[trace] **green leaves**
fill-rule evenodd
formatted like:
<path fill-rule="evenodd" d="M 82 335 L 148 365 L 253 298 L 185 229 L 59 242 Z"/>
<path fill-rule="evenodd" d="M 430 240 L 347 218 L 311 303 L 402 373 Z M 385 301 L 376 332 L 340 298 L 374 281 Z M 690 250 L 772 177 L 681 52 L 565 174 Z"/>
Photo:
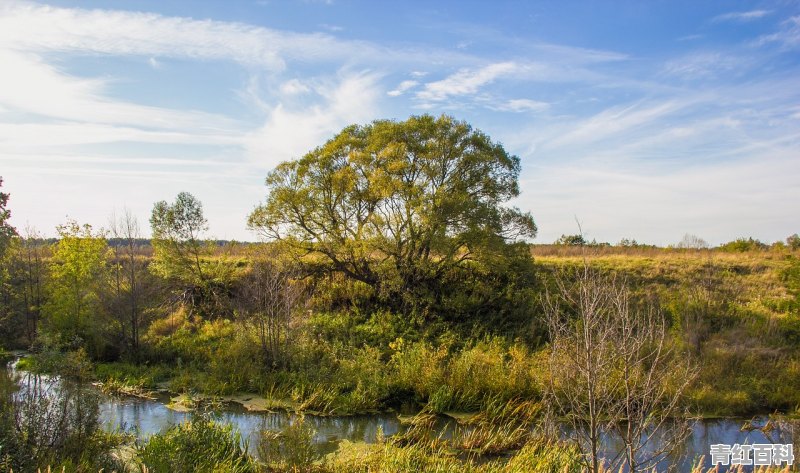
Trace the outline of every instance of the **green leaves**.
<path fill-rule="evenodd" d="M 80 225 L 74 221 L 70 221 L 57 227 L 60 239 L 54 246 L 52 262 L 50 267 L 49 290 L 51 297 L 45 307 L 48 329 L 60 336 L 63 343 L 72 343 L 76 336 L 86 343 L 92 352 L 98 348 L 98 332 L 101 325 L 95 320 L 102 312 L 100 305 L 101 286 L 107 270 L 107 243 L 102 233 L 95 233 L 90 224 Z"/>
<path fill-rule="evenodd" d="M 382 120 L 363 126 L 350 126 L 323 145 L 295 161 L 281 163 L 266 179 L 269 194 L 266 201 L 251 213 L 247 224 L 267 239 L 289 242 L 301 255 L 326 262 L 329 271 L 343 273 L 353 279 L 365 282 L 377 289 L 390 286 L 396 291 L 404 291 L 451 268 L 462 265 L 480 253 L 503 251 L 507 243 L 535 236 L 536 226 L 531 215 L 502 205 L 518 195 L 519 158 L 508 154 L 502 146 L 468 124 L 446 116 L 422 115 L 400 122 Z"/>
<path fill-rule="evenodd" d="M 191 194 L 187 192 L 180 192 L 176 198 L 174 204 L 169 204 L 165 201 L 156 202 L 150 220 L 154 239 L 172 239 L 183 242 L 197 240 L 200 234 L 208 229 L 207 220 L 203 217 L 202 203 Z"/>
<path fill-rule="evenodd" d="M 228 316 L 233 312 L 230 306 L 230 285 L 240 271 L 235 262 L 227 258 L 213 257 L 214 243 L 205 239 L 203 234 L 208 228 L 207 222 L 203 214 L 202 203 L 189 193 L 181 191 L 173 204 L 162 201 L 155 203 L 150 220 L 153 234 L 154 262 L 150 267 L 153 272 L 171 282 L 178 301 L 192 310 L 197 310 L 201 315 L 212 318 Z"/>

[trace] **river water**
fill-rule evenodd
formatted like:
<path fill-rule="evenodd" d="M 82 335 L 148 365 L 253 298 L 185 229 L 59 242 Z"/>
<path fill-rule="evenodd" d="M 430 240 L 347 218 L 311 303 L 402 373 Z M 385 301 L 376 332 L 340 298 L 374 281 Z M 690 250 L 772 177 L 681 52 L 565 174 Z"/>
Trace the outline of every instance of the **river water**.
<path fill-rule="evenodd" d="M 713 444 L 795 443 L 800 432 L 796 421 L 793 428 L 789 423 L 766 434 L 759 430 L 743 430 L 742 427 L 748 419 L 707 419 L 695 422 L 680 454 L 670 459 L 670 463 L 678 464 L 678 471 L 690 471 L 692 464 L 703 456 L 705 466 L 710 467 L 709 448 Z M 101 423 L 105 429 L 134 432 L 139 438 L 144 438 L 191 418 L 192 413 L 178 412 L 166 407 L 168 396 L 156 400 L 101 395 L 99 414 Z M 354 416 L 325 416 L 305 415 L 305 422 L 316 431 L 314 441 L 319 452 L 323 454 L 335 451 L 339 442 L 344 439 L 354 442 L 374 443 L 381 431 L 386 437 L 400 432 L 404 427 L 397 414 L 390 413 Z M 258 444 L 260 432 L 264 429 L 276 431 L 281 430 L 295 420 L 296 414 L 284 412 L 264 413 L 246 411 L 241 405 L 230 403 L 217 413 L 217 420 L 234 426 L 249 444 L 252 454 Z M 453 420 L 442 419 L 439 426 L 446 434 L 455 424 Z M 609 439 L 603 449 L 610 452 L 619 448 Z M 20 373 L 19 383 L 24 386 L 31 375 Z M 766 418 L 749 419 L 755 425 L 764 425 Z M 48 383 L 60 383 L 57 379 L 41 377 Z M 794 451 L 800 463 L 800 452 Z M 8 368 L 13 371 L 13 362 Z"/>

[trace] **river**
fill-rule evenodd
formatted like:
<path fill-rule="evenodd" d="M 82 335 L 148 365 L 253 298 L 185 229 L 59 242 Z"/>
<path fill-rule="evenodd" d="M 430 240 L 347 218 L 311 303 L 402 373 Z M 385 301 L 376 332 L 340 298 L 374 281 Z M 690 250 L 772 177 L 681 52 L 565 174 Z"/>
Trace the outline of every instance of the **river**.
<path fill-rule="evenodd" d="M 713 444 L 793 443 L 797 441 L 797 423 L 777 427 L 767 434 L 757 429 L 753 430 L 741 429 L 748 420 L 754 425 L 761 426 L 766 422 L 765 416 L 753 419 L 703 419 L 695 422 L 680 454 L 670 459 L 671 463 L 677 463 L 680 471 L 689 471 L 696 460 L 703 456 L 705 465 L 710 467 L 709 447 Z M 101 395 L 99 414 L 101 423 L 105 429 L 130 431 L 140 438 L 145 438 L 170 426 L 191 418 L 192 414 L 173 410 L 165 406 L 169 399 L 166 395 L 156 400 L 136 398 Z M 316 431 L 314 441 L 319 453 L 325 454 L 335 451 L 340 440 L 374 443 L 381 431 L 386 437 L 400 432 L 404 427 L 396 413 L 383 413 L 357 416 L 325 416 L 305 415 L 305 422 Z M 251 412 L 234 403 L 228 403 L 216 414 L 219 421 L 233 425 L 250 445 L 253 454 L 262 429 L 281 430 L 296 418 L 296 414 L 285 412 Z M 446 435 L 456 422 L 443 417 L 439 425 Z M 608 440 L 603 448 L 607 451 L 617 450 L 619 446 Z M 23 386 L 31 376 L 21 372 L 20 382 Z M 45 383 L 61 382 L 44 376 Z M 794 452 L 800 459 L 800 452 Z M 13 362 L 9 367 L 13 372 Z"/>

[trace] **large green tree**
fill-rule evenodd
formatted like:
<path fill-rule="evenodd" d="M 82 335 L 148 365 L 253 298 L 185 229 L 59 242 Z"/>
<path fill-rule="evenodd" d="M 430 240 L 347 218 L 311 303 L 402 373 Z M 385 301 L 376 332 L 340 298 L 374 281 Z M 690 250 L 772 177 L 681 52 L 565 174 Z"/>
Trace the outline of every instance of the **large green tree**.
<path fill-rule="evenodd" d="M 511 242 L 535 236 L 536 228 L 531 215 L 504 205 L 518 194 L 519 158 L 508 153 L 485 134 L 466 123 L 447 116 L 435 117 L 423 114 L 401 122 L 382 120 L 363 126 L 349 126 L 329 141 L 297 160 L 280 164 L 265 178 L 269 193 L 266 201 L 251 213 L 247 224 L 267 239 L 280 241 L 299 251 L 309 266 L 325 272 L 336 272 L 365 283 L 384 295 L 401 294 L 439 280 L 456 268 L 503 253 Z"/>

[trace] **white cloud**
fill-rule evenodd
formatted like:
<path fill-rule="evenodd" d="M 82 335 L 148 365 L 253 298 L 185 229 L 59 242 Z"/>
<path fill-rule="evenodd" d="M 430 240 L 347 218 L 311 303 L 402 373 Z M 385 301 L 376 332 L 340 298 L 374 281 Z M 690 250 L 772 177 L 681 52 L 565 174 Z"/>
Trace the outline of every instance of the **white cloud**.
<path fill-rule="evenodd" d="M 298 95 L 307 93 L 311 91 L 311 88 L 301 80 L 294 78 L 296 79 L 291 79 L 281 84 L 280 89 L 281 94 L 288 95 Z"/>
<path fill-rule="evenodd" d="M 315 86 L 315 91 L 322 99 L 322 103 L 296 108 L 291 108 L 282 102 L 274 106 L 264 126 L 249 135 L 245 141 L 248 157 L 254 162 L 267 169 L 283 161 L 297 158 L 323 143 L 344 127 L 351 124 L 361 124 L 372 120 L 376 115 L 378 98 L 381 94 L 377 84 L 379 76 L 373 73 L 342 74 L 335 83 L 323 83 Z"/>
<path fill-rule="evenodd" d="M 762 36 L 756 41 L 756 45 L 763 45 L 771 43 L 777 43 L 787 49 L 792 49 L 800 47 L 800 15 L 793 16 L 782 22 L 780 30 L 772 34 Z"/>
<path fill-rule="evenodd" d="M 12 2 L 0 8 L 0 44 L 19 49 L 38 51 L 73 51 L 123 55 L 138 55 L 229 60 L 281 70 L 285 65 L 278 53 L 281 49 L 290 47 L 285 42 L 290 35 L 282 35 L 270 30 L 239 24 L 175 17 L 166 17 L 157 14 L 100 10 L 67 9 Z M 308 36 L 298 35 L 298 42 L 307 44 Z M 324 44 L 325 38 L 318 38 Z"/>
<path fill-rule="evenodd" d="M 393 90 L 387 92 L 387 95 L 395 97 L 401 95 L 405 92 L 419 84 L 419 82 L 414 80 L 404 80 Z"/>
<path fill-rule="evenodd" d="M 148 60 L 148 64 L 154 69 L 158 69 L 161 67 L 161 63 L 154 57 L 150 57 Z"/>
<path fill-rule="evenodd" d="M 502 103 L 491 107 L 495 110 L 517 112 L 528 112 L 526 111 L 540 112 L 546 110 L 551 106 L 548 103 L 529 99 L 512 99 Z"/>
<path fill-rule="evenodd" d="M 324 24 L 320 24 L 320 27 L 324 29 L 334 33 L 344 31 L 344 28 L 340 26 L 323 23 Z"/>
<path fill-rule="evenodd" d="M 134 55 L 168 58 L 175 57 L 202 60 L 234 61 L 249 67 L 256 67 L 274 71 L 284 71 L 289 60 L 326 63 L 348 63 L 368 61 L 373 64 L 417 63 L 424 61 L 466 62 L 474 59 L 467 55 L 434 48 L 402 49 L 381 46 L 362 41 L 341 40 L 324 33 L 298 33 L 273 29 L 241 23 L 165 16 L 160 14 L 107 10 L 65 9 L 10 0 L 0 4 L 0 46 L 22 51 L 47 52 L 68 52 L 85 54 Z"/>
<path fill-rule="evenodd" d="M 740 22 L 746 22 L 759 19 L 772 13 L 770 10 L 750 10 L 752 11 L 738 12 L 731 12 L 719 15 L 712 19 L 713 22 L 723 22 L 727 21 Z"/>
<path fill-rule="evenodd" d="M 481 87 L 492 82 L 496 79 L 519 70 L 519 66 L 512 62 L 504 62 L 500 63 L 495 63 L 476 70 L 466 69 L 462 69 L 442 80 L 427 83 L 424 89 L 416 94 L 417 98 L 426 101 L 441 101 L 453 96 L 474 94 Z"/>
<path fill-rule="evenodd" d="M 124 142 L 205 145 L 239 145 L 244 134 L 239 132 L 215 133 L 199 133 L 195 131 L 149 130 L 131 127 L 91 123 L 62 122 L 56 123 L 0 123 L 0 152 L 29 152 L 33 150 L 90 144 Z"/>
<path fill-rule="evenodd" d="M 682 101 L 673 100 L 647 105 L 639 103 L 625 106 L 609 108 L 593 116 L 572 125 L 571 129 L 557 137 L 545 143 L 548 148 L 566 146 L 574 147 L 604 140 L 608 138 L 652 123 L 657 120 L 686 107 L 691 103 L 693 99 L 686 99 Z"/>
<path fill-rule="evenodd" d="M 111 99 L 105 96 L 106 81 L 98 79 L 88 79 L 73 77 L 44 62 L 35 55 L 0 50 L 0 61 L 4 69 L 0 77 L 0 104 L 9 109 L 51 118 L 88 122 L 133 125 L 147 128 L 180 129 L 193 129 L 199 132 L 204 131 L 236 128 L 237 122 L 214 114 L 191 111 L 180 111 L 141 105 Z"/>

